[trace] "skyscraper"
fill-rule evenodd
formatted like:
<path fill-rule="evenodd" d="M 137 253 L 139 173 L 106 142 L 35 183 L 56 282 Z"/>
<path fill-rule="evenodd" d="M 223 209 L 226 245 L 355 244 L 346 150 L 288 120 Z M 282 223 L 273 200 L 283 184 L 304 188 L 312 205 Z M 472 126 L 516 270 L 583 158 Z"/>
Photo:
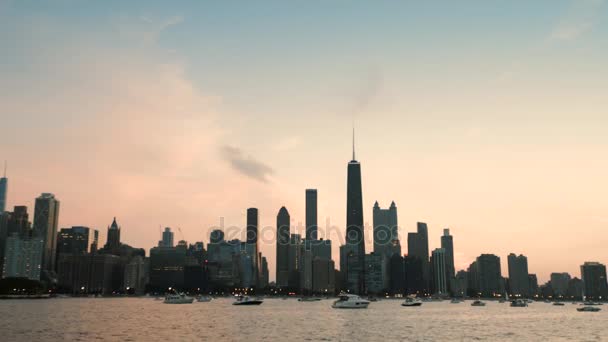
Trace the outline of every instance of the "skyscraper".
<path fill-rule="evenodd" d="M 88 250 L 89 234 L 89 227 L 72 227 L 70 228 L 63 228 L 59 231 L 57 241 L 57 255 L 64 254 L 86 254 Z"/>
<path fill-rule="evenodd" d="M 450 284 L 452 280 L 455 276 L 454 253 L 453 238 L 450 234 L 449 228 L 443 229 L 443 235 L 441 238 L 441 248 L 445 250 L 445 262 L 446 276 L 448 288 L 451 292 Z"/>
<path fill-rule="evenodd" d="M 584 295 L 586 300 L 598 300 L 608 298 L 608 287 L 606 271 L 606 266 L 598 262 L 585 262 L 581 267 L 581 276 L 584 287 Z"/>
<path fill-rule="evenodd" d="M 491 297 L 502 294 L 503 289 L 501 285 L 502 281 L 500 259 L 498 256 L 491 254 L 482 254 L 476 259 L 475 266 L 475 278 L 477 282 L 476 287 L 481 296 L 487 297 Z"/>
<path fill-rule="evenodd" d="M 112 223 L 107 229 L 107 240 L 104 249 L 111 254 L 119 255 L 120 245 L 120 235 L 121 229 L 118 225 L 115 216 Z"/>
<path fill-rule="evenodd" d="M 259 266 L 262 260 L 258 260 L 258 254 L 259 250 L 258 245 L 258 229 L 259 223 L 258 208 L 248 208 L 247 211 L 246 244 L 249 245 L 247 248 L 251 255 L 253 268 L 252 272 L 252 279 L 254 279 L 252 286 L 257 286 L 257 280 L 259 279 L 259 275 L 260 271 Z"/>
<path fill-rule="evenodd" d="M 554 296 L 560 298 L 566 296 L 568 289 L 569 284 L 571 277 L 569 274 L 564 272 L 565 273 L 551 273 L 550 277 L 551 287 L 553 290 Z"/>
<path fill-rule="evenodd" d="M 4 212 L 6 208 L 6 201 L 8 189 L 8 180 L 6 176 L 6 163 L 5 161 L 4 174 L 2 178 L 0 178 L 0 213 Z"/>
<path fill-rule="evenodd" d="M 20 237 L 15 232 L 6 239 L 5 253 L 4 258 L 3 273 L 2 278 L 27 278 L 33 280 L 40 280 L 41 276 L 41 260 L 43 260 L 44 241 L 40 238 L 25 239 Z"/>
<path fill-rule="evenodd" d="M 438 294 L 447 294 L 446 263 L 446 253 L 444 248 L 438 248 L 433 251 L 431 256 L 432 276 L 432 289 L 433 293 Z"/>
<path fill-rule="evenodd" d="M 285 207 L 282 207 L 279 211 L 277 217 L 277 226 L 276 249 L 276 285 L 280 288 L 289 286 L 289 253 L 290 231 L 290 217 L 289 213 Z"/>
<path fill-rule="evenodd" d="M 15 206 L 13 211 L 10 215 L 7 228 L 7 236 L 17 233 L 21 238 L 29 238 L 31 235 L 31 225 L 29 221 L 29 215 L 26 206 Z"/>
<path fill-rule="evenodd" d="M 36 198 L 35 205 L 33 231 L 32 233 L 34 238 L 39 239 L 43 241 L 43 247 L 41 267 L 41 274 L 44 279 L 49 280 L 54 276 L 55 266 L 56 244 L 57 231 L 60 203 L 53 194 L 47 193 L 43 193 L 40 197 Z"/>
<path fill-rule="evenodd" d="M 353 130 L 353 159 L 348 163 L 347 184 L 347 214 L 346 221 L 347 225 L 346 232 L 346 244 L 352 246 L 348 264 L 347 274 L 348 288 L 354 292 L 361 294 L 365 292 L 365 248 L 363 212 L 361 165 L 355 158 L 354 137 L 354 128 Z"/>
<path fill-rule="evenodd" d="M 422 263 L 423 280 L 424 284 L 426 290 L 429 290 L 430 284 L 430 274 L 429 255 L 428 232 L 428 228 L 426 223 L 418 222 L 417 225 L 417 233 L 408 233 L 408 255 L 419 258 Z"/>
<path fill-rule="evenodd" d="M 509 283 L 510 293 L 514 296 L 530 296 L 530 289 L 528 273 L 528 262 L 526 257 L 522 255 L 517 256 L 513 253 L 508 255 L 508 261 Z"/>
<path fill-rule="evenodd" d="M 166 227 L 162 235 L 162 247 L 174 247 L 174 233 L 172 232 L 170 227 Z"/>
<path fill-rule="evenodd" d="M 389 260 L 393 254 L 401 255 L 401 249 L 398 234 L 397 207 L 393 201 L 388 209 L 381 209 L 377 201 L 376 200 L 373 210 L 373 231 L 374 253 L 383 255 Z"/>
<path fill-rule="evenodd" d="M 316 240 L 318 236 L 317 235 L 318 224 L 317 205 L 317 189 L 306 189 L 306 225 L 306 240 Z"/>

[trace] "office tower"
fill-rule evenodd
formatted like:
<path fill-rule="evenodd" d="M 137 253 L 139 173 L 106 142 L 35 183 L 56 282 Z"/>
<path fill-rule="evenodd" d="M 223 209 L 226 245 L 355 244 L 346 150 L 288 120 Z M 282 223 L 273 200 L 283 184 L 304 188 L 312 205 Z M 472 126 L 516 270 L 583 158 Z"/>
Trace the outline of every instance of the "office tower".
<path fill-rule="evenodd" d="M 8 179 L 6 176 L 6 161 L 5 163 L 4 171 L 4 175 L 0 180 L 0 213 L 2 213 L 7 210 L 6 209 L 6 201 L 8 189 Z"/>
<path fill-rule="evenodd" d="M 11 234 L 16 233 L 22 238 L 27 238 L 31 237 L 31 225 L 29 221 L 29 216 L 26 206 L 15 206 L 13 211 L 10 215 L 7 228 L 7 236 L 13 235 Z"/>
<path fill-rule="evenodd" d="M 377 294 L 382 294 L 389 290 L 388 267 L 388 263 L 385 255 L 372 252 L 372 253 L 366 255 L 365 260 L 366 269 L 365 270 L 365 288 L 368 293 Z"/>
<path fill-rule="evenodd" d="M 260 283 L 259 287 L 263 289 L 269 286 L 269 272 L 268 263 L 266 257 L 260 255 L 261 265 L 261 272 Z"/>
<path fill-rule="evenodd" d="M 408 256 L 410 255 L 404 257 L 404 264 L 405 286 L 405 294 L 413 294 L 422 295 L 426 293 L 426 285 L 424 281 L 423 270 L 423 264 L 421 259 L 415 256 Z"/>
<path fill-rule="evenodd" d="M 404 259 L 401 255 L 397 254 L 393 254 L 389 261 L 389 290 L 392 295 L 401 295 L 405 293 L 405 282 L 404 263 Z"/>
<path fill-rule="evenodd" d="M 224 233 L 222 230 L 218 229 L 215 229 L 217 230 L 213 230 L 210 234 L 210 243 L 218 243 L 224 240 Z"/>
<path fill-rule="evenodd" d="M 120 251 L 120 237 L 121 229 L 118 225 L 115 216 L 112 223 L 107 229 L 107 240 L 103 250 L 110 254 L 119 255 Z"/>
<path fill-rule="evenodd" d="M 315 258 L 333 259 L 331 256 L 332 244 L 331 240 L 320 239 L 318 240 L 305 240 L 304 243 L 305 249 L 312 251 L 312 256 Z"/>
<path fill-rule="evenodd" d="M 128 293 L 133 293 L 141 295 L 141 294 L 145 293 L 145 287 L 148 281 L 149 275 L 148 271 L 149 267 L 149 259 L 139 255 L 134 257 L 125 265 L 123 281 L 123 285 L 122 288 Z"/>
<path fill-rule="evenodd" d="M 538 293 L 538 280 L 536 274 L 529 274 L 528 276 L 529 290 L 528 292 L 531 298 L 537 295 Z"/>
<path fill-rule="evenodd" d="M 508 255 L 508 261 L 509 283 L 510 292 L 512 296 L 520 296 L 527 297 L 531 294 L 529 293 L 530 288 L 528 276 L 528 264 L 527 257 L 521 255 L 517 256 L 513 253 Z"/>
<path fill-rule="evenodd" d="M 166 227 L 163 232 L 162 235 L 162 240 L 160 245 L 163 247 L 174 247 L 174 233 L 172 232 L 170 227 Z"/>
<path fill-rule="evenodd" d="M 608 286 L 606 274 L 606 266 L 598 262 L 585 262 L 581 267 L 581 276 L 584 286 L 584 295 L 586 300 L 599 300 L 608 298 Z"/>
<path fill-rule="evenodd" d="M 454 286 L 451 290 L 453 296 L 464 297 L 466 296 L 468 287 L 468 275 L 466 271 L 462 270 L 455 275 L 454 283 L 453 281 Z"/>
<path fill-rule="evenodd" d="M 14 232 L 12 235 L 6 238 L 4 257 L 3 273 L 2 278 L 27 278 L 31 280 L 41 280 L 41 261 L 43 260 L 44 244 L 44 240 L 40 238 L 24 239 Z"/>
<path fill-rule="evenodd" d="M 185 270 L 187 249 L 186 246 L 180 245 L 182 246 L 170 247 L 163 246 L 159 247 L 155 247 L 150 250 L 150 285 L 154 290 L 165 291 L 170 287 L 177 289 L 183 289 L 185 281 L 184 268 Z"/>
<path fill-rule="evenodd" d="M 361 165 L 355 158 L 354 137 L 354 128 L 353 130 L 353 159 L 348 163 L 347 176 L 347 191 L 346 244 L 352 246 L 350 250 L 346 271 L 347 275 L 348 288 L 359 294 L 365 293 L 365 278 L 364 274 L 365 270 L 365 250 L 364 227 L 363 214 Z"/>
<path fill-rule="evenodd" d="M 6 240 L 9 235 L 8 234 L 8 226 L 11 215 L 11 213 L 7 212 L 0 212 L 0 274 L 1 276 L 4 262 L 4 251 Z"/>
<path fill-rule="evenodd" d="M 306 240 L 316 240 L 318 237 L 318 230 L 317 199 L 317 189 L 306 189 L 306 202 L 305 206 L 306 214 Z"/>
<path fill-rule="evenodd" d="M 503 289 L 503 279 L 501 275 L 500 259 L 498 256 L 491 254 L 481 254 L 476 260 L 468 269 L 469 277 L 468 282 L 470 288 L 480 296 L 487 297 L 492 297 L 502 295 Z"/>
<path fill-rule="evenodd" d="M 63 228 L 59 231 L 57 241 L 57 254 L 85 254 L 88 252 L 89 232 L 89 228 L 87 227 L 76 226 L 69 228 Z"/>
<path fill-rule="evenodd" d="M 322 294 L 334 294 L 336 285 L 335 280 L 335 266 L 334 262 L 330 259 L 322 258 L 316 258 L 312 261 L 313 277 L 313 282 L 312 289 L 313 293 Z"/>
<path fill-rule="evenodd" d="M 276 249 L 276 286 L 280 288 L 289 286 L 289 253 L 290 231 L 290 217 L 289 213 L 285 207 L 282 207 L 279 211 L 277 217 L 277 226 Z"/>
<path fill-rule="evenodd" d="M 446 264 L 445 260 L 446 258 L 446 251 L 442 248 L 438 248 L 433 251 L 431 256 L 432 278 L 432 290 L 434 294 L 444 295 L 447 293 Z"/>
<path fill-rule="evenodd" d="M 417 233 L 408 233 L 408 255 L 411 256 L 417 257 L 421 260 L 422 266 L 424 286 L 425 290 L 429 291 L 430 283 L 430 276 L 429 253 L 428 228 L 426 223 L 418 222 L 417 225 Z"/>
<path fill-rule="evenodd" d="M 567 273 L 551 273 L 550 277 L 550 281 L 554 296 L 559 298 L 566 297 L 568 289 L 568 285 L 572 277 Z"/>
<path fill-rule="evenodd" d="M 42 273 L 42 277 L 47 280 L 51 280 L 54 276 L 56 255 L 56 240 L 60 203 L 53 194 L 48 193 L 44 193 L 35 200 L 34 221 L 32 232 L 33 237 L 42 240 L 44 245 L 43 250 L 41 266 Z"/>
<path fill-rule="evenodd" d="M 288 251 L 288 286 L 291 291 L 297 291 L 300 287 L 300 272 L 302 253 L 304 249 L 302 248 L 303 242 L 300 234 L 291 234 L 290 239 Z"/>
<path fill-rule="evenodd" d="M 93 229 L 93 237 L 90 249 L 90 253 L 93 254 L 97 253 L 99 244 L 99 232 L 96 228 L 94 231 Z"/>
<path fill-rule="evenodd" d="M 382 254 L 389 260 L 393 254 L 401 255 L 401 250 L 398 233 L 397 209 L 394 200 L 388 209 L 381 209 L 377 201 L 376 200 L 373 210 L 373 231 L 374 253 L 378 254 Z"/>
<path fill-rule="evenodd" d="M 123 273 L 118 273 L 124 271 L 120 266 L 122 258 L 116 255 L 106 254 L 64 255 L 59 256 L 57 268 L 58 280 L 58 285 L 62 288 L 70 290 L 74 293 L 109 294 L 122 290 Z"/>
<path fill-rule="evenodd" d="M 454 253 L 453 238 L 450 234 L 449 228 L 443 229 L 443 236 L 441 236 L 441 248 L 445 250 L 445 260 L 446 276 L 448 288 L 451 291 L 450 285 L 455 276 Z"/>
<path fill-rule="evenodd" d="M 582 296 L 584 291 L 584 287 L 583 282 L 581 279 L 575 277 L 575 278 L 570 279 L 568 283 L 568 287 L 566 296 L 570 299 L 578 300 L 582 300 Z"/>
<path fill-rule="evenodd" d="M 259 278 L 260 269 L 259 269 L 261 261 L 257 258 L 259 250 L 258 243 L 258 237 L 259 217 L 257 208 L 248 208 L 247 211 L 246 244 L 251 245 L 251 252 L 253 272 L 253 277 L 256 281 L 252 286 L 257 286 L 257 280 Z"/>

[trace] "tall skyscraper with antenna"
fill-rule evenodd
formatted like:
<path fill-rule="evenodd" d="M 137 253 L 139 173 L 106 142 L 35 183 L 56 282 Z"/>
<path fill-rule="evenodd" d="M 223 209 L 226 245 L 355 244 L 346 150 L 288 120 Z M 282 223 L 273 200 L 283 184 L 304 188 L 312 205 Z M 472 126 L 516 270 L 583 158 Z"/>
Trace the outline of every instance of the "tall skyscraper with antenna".
<path fill-rule="evenodd" d="M 365 292 L 365 245 L 363 221 L 362 187 L 361 170 L 361 164 L 356 160 L 355 149 L 355 131 L 353 126 L 353 133 L 352 160 L 348 163 L 347 180 L 347 214 L 346 221 L 347 225 L 346 232 L 346 245 L 349 252 L 345 254 L 348 259 L 346 263 L 347 266 L 346 275 L 347 284 L 350 290 L 361 294 Z"/>
<path fill-rule="evenodd" d="M 5 161 L 4 169 L 4 173 L 2 178 L 0 178 L 0 213 L 4 212 L 6 209 L 6 200 L 8 188 L 8 179 L 6 176 L 7 167 L 7 163 Z"/>

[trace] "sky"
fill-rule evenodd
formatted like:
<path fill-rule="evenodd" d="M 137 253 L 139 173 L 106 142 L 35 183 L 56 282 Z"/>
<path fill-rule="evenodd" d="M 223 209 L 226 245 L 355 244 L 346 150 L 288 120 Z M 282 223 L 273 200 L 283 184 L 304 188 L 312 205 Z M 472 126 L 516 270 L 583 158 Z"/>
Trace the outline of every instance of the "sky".
<path fill-rule="evenodd" d="M 172 226 L 178 239 L 208 242 L 210 229 L 217 227 L 244 233 L 247 207 L 258 207 L 264 235 L 261 248 L 274 278 L 275 248 L 272 238 L 279 208 L 288 207 L 294 229 L 303 229 L 305 188 L 318 188 L 320 235 L 332 239 L 334 259 L 338 265 L 339 246 L 344 239 L 346 208 L 346 166 L 350 159 L 353 121 L 355 126 L 357 158 L 362 165 L 364 211 L 368 250 L 372 249 L 372 208 L 376 199 L 383 208 L 396 201 L 403 251 L 407 252 L 407 233 L 414 231 L 418 220 L 429 224 L 430 249 L 439 248 L 443 228 L 449 227 L 454 238 L 456 269 L 466 268 L 480 253 L 499 254 L 506 277 L 508 253 L 527 255 L 530 271 L 546 282 L 551 272 L 567 272 L 580 277 L 580 265 L 587 260 L 608 263 L 608 133 L 608 0 L 357 1 L 339 0 L 278 1 L 167 1 L 0 0 L 0 160 L 8 160 L 8 206 L 28 205 L 32 214 L 35 197 L 50 191 L 61 201 L 60 228 L 81 225 L 98 229 L 105 244 L 106 228 L 116 216 L 124 243 L 149 249 L 160 239 L 159 227 Z"/>

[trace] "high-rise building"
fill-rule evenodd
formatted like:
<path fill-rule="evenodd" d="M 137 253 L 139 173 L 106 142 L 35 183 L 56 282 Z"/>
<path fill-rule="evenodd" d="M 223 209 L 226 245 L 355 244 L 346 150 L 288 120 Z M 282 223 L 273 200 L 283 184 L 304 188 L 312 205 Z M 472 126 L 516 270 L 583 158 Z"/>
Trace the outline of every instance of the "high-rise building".
<path fill-rule="evenodd" d="M 293 291 L 300 289 L 300 269 L 302 265 L 302 256 L 304 249 L 302 248 L 303 242 L 300 234 L 291 234 L 289 246 L 288 251 L 288 273 L 289 271 L 288 285 L 289 289 Z"/>
<path fill-rule="evenodd" d="M 89 242 L 89 227 L 76 226 L 69 228 L 63 228 L 59 231 L 57 239 L 57 254 L 85 254 L 88 252 Z"/>
<path fill-rule="evenodd" d="M 11 234 L 16 233 L 22 238 L 27 238 L 31 237 L 31 224 L 29 221 L 29 215 L 26 206 L 15 206 L 13 211 L 10 215 L 7 228 L 7 236 L 13 235 Z"/>
<path fill-rule="evenodd" d="M 608 298 L 608 286 L 606 272 L 606 266 L 598 262 L 585 262 L 581 267 L 581 276 L 584 286 L 584 295 L 586 300 L 599 300 Z"/>
<path fill-rule="evenodd" d="M 47 193 L 43 193 L 40 197 L 36 198 L 35 205 L 33 230 L 32 232 L 33 238 L 42 240 L 44 245 L 43 249 L 41 267 L 41 275 L 44 280 L 53 280 L 55 277 L 56 243 L 60 203 L 53 194 Z"/>
<path fill-rule="evenodd" d="M 441 247 L 445 252 L 445 260 L 446 278 L 448 290 L 454 293 L 450 285 L 453 283 L 455 276 L 454 248 L 453 243 L 453 237 L 450 233 L 449 228 L 443 229 L 443 236 L 441 236 Z"/>
<path fill-rule="evenodd" d="M 446 274 L 447 276 L 446 267 L 446 251 L 442 248 L 438 248 L 433 251 L 431 256 L 432 280 L 432 292 L 435 294 L 443 295 L 447 294 L 447 283 Z"/>
<path fill-rule="evenodd" d="M 424 289 L 428 291 L 430 287 L 430 275 L 429 252 L 428 229 L 427 224 L 422 222 L 417 222 L 417 233 L 408 233 L 408 255 L 421 259 L 423 275 Z"/>
<path fill-rule="evenodd" d="M 401 255 L 397 254 L 393 254 L 389 261 L 389 289 L 391 294 L 396 295 L 401 295 L 405 293 L 405 282 L 404 263 L 404 259 Z"/>
<path fill-rule="evenodd" d="M 0 178 L 0 213 L 3 213 L 6 209 L 6 203 L 8 188 L 8 179 L 6 176 L 6 163 L 5 161 L 4 174 L 2 178 Z"/>
<path fill-rule="evenodd" d="M 218 243 L 224 240 L 224 233 L 223 231 L 219 229 L 214 229 L 210 234 L 210 243 Z"/>
<path fill-rule="evenodd" d="M 120 248 L 121 244 L 120 239 L 121 227 L 118 226 L 115 216 L 112 223 L 107 229 L 107 240 L 105 245 L 104 250 L 110 254 L 119 255 Z"/>
<path fill-rule="evenodd" d="M 305 196 L 306 200 L 305 204 L 306 216 L 305 215 L 306 223 L 306 240 L 316 240 L 318 237 L 318 231 L 317 198 L 317 189 L 306 189 Z"/>
<path fill-rule="evenodd" d="M 255 280 L 252 284 L 253 287 L 257 286 L 257 280 L 259 279 L 260 267 L 261 260 L 258 260 L 258 255 L 259 249 L 258 245 L 259 223 L 259 216 L 257 208 L 248 208 L 247 211 L 246 242 L 249 245 L 251 245 L 251 251 L 253 278 Z"/>
<path fill-rule="evenodd" d="M 170 227 L 166 227 L 162 235 L 162 241 L 161 246 L 164 247 L 174 247 L 174 233 L 172 232 Z"/>
<path fill-rule="evenodd" d="M 149 276 L 148 272 L 149 266 L 149 259 L 139 255 L 132 258 L 125 266 L 124 271 L 124 278 L 123 289 L 127 291 L 128 293 L 133 292 L 139 294 L 143 294 L 145 291 L 145 287 L 148 282 Z"/>
<path fill-rule="evenodd" d="M 538 285 L 538 280 L 536 274 L 529 274 L 528 276 L 529 288 L 529 292 L 530 297 L 533 297 L 537 295 L 538 293 L 539 286 Z"/>
<path fill-rule="evenodd" d="M 98 250 L 99 242 L 99 231 L 96 229 L 93 230 L 92 244 L 91 242 L 90 253 L 92 254 L 96 254 Z"/>
<path fill-rule="evenodd" d="M 268 263 L 266 257 L 260 256 L 261 264 L 261 269 L 260 282 L 259 287 L 263 289 L 267 287 L 269 284 L 269 272 Z"/>
<path fill-rule="evenodd" d="M 0 274 L 1 276 L 4 263 L 4 252 L 7 236 L 8 238 L 8 226 L 11 215 L 11 213 L 7 212 L 0 212 Z"/>
<path fill-rule="evenodd" d="M 368 293 L 381 294 L 389 290 L 389 280 L 388 263 L 384 254 L 377 254 L 373 252 L 366 255 L 365 286 Z"/>
<path fill-rule="evenodd" d="M 282 207 L 279 211 L 277 217 L 277 226 L 276 249 L 276 286 L 280 288 L 289 286 L 289 261 L 290 227 L 290 217 L 289 213 L 285 207 Z"/>
<path fill-rule="evenodd" d="M 408 256 L 410 255 L 404 257 L 404 264 L 405 286 L 405 294 L 413 294 L 422 295 L 426 293 L 426 289 L 423 274 L 423 264 L 421 259 L 415 256 Z"/>
<path fill-rule="evenodd" d="M 7 237 L 5 245 L 3 271 L 2 278 L 27 278 L 33 280 L 41 280 L 41 264 L 43 253 L 44 241 L 40 238 L 24 239 L 14 232 L 11 236 Z"/>
<path fill-rule="evenodd" d="M 183 288 L 185 284 L 185 278 L 184 271 L 186 263 L 186 258 L 187 250 L 186 246 L 180 245 L 175 247 L 155 247 L 150 250 L 150 286 L 155 289 L 158 290 L 166 291 L 169 287 L 179 289 Z"/>
<path fill-rule="evenodd" d="M 353 132 L 353 159 L 348 163 L 347 182 L 347 191 L 346 244 L 351 246 L 347 264 L 346 275 L 347 287 L 356 293 L 360 294 L 365 293 L 365 243 L 364 232 L 363 209 L 362 188 L 361 165 L 355 158 L 354 139 L 354 129 Z"/>
<path fill-rule="evenodd" d="M 374 253 L 379 254 L 383 254 L 387 260 L 391 258 L 393 254 L 401 255 L 401 250 L 398 232 L 397 209 L 394 200 L 388 209 L 381 209 L 377 201 L 376 200 L 373 210 L 373 231 Z"/>
<path fill-rule="evenodd" d="M 554 296 L 560 298 L 567 296 L 568 287 L 571 277 L 569 274 L 564 272 L 565 273 L 551 273 L 550 277 L 550 281 Z"/>
<path fill-rule="evenodd" d="M 491 254 L 481 254 L 469 268 L 469 287 L 473 289 L 479 295 L 485 297 L 492 297 L 502 295 L 504 289 L 503 283 L 503 279 L 501 275 L 500 259 L 498 256 Z"/>
<path fill-rule="evenodd" d="M 526 297 L 530 296 L 530 289 L 528 273 L 528 263 L 527 258 L 523 255 L 518 256 L 513 253 L 508 255 L 508 261 L 509 283 L 510 292 L 512 296 L 522 296 Z"/>
<path fill-rule="evenodd" d="M 313 275 L 313 287 L 312 289 L 314 293 L 325 294 L 333 294 L 335 291 L 336 282 L 335 284 L 335 266 L 334 262 L 330 259 L 322 258 L 316 258 L 312 261 Z"/>
<path fill-rule="evenodd" d="M 462 270 L 461 270 L 455 275 L 455 279 L 453 283 L 453 287 L 451 290 L 453 296 L 463 297 L 466 296 L 468 287 L 468 275 L 466 271 Z"/>

